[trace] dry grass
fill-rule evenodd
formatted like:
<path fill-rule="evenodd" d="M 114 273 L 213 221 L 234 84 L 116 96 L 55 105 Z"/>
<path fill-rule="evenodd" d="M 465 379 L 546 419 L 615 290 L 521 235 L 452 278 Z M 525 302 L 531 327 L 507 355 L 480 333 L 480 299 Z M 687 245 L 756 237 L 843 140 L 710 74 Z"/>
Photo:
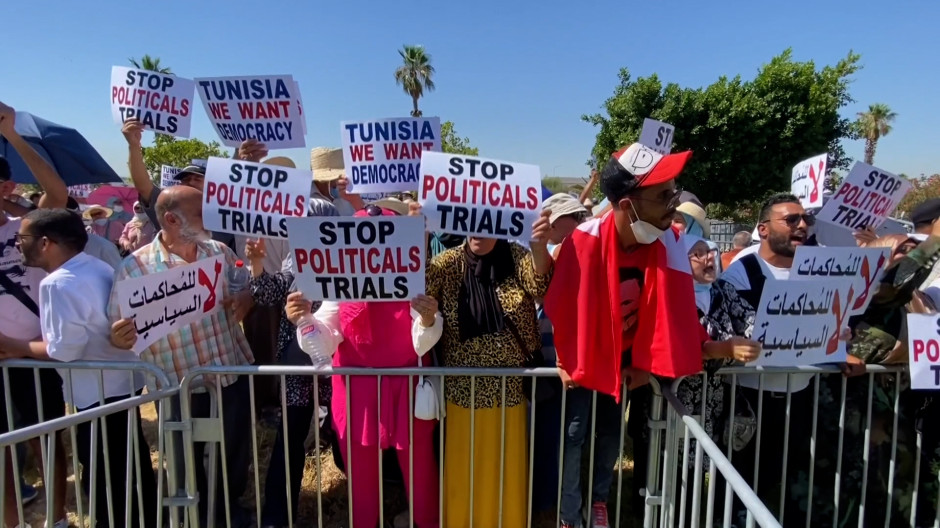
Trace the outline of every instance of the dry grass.
<path fill-rule="evenodd" d="M 322 527 L 348 527 L 347 491 L 345 475 L 337 469 L 333 462 L 332 454 L 328 450 L 320 452 L 321 478 L 317 477 L 317 458 L 308 453 L 302 482 L 298 518 L 293 519 L 295 526 L 318 526 L 318 489 L 322 490 L 319 498 L 322 505 Z M 633 482 L 632 443 L 628 435 L 624 440 L 624 456 L 620 462 L 622 472 L 620 526 L 626 528 L 639 527 L 642 522 L 642 511 L 632 512 L 631 497 Z M 45 515 L 44 491 L 41 474 L 34 463 L 25 474 L 26 481 L 40 488 L 40 496 L 26 508 L 27 519 L 34 528 L 42 528 Z M 262 424 L 258 428 L 258 466 L 257 476 L 263 496 L 268 460 L 277 435 L 275 430 Z M 388 524 L 397 514 L 407 510 L 404 491 L 400 485 L 385 484 L 384 489 L 385 519 Z M 88 520 L 80 525 L 76 512 L 74 476 L 72 472 L 70 442 L 65 441 L 68 455 L 68 489 L 67 508 L 72 526 L 88 526 Z M 157 446 L 157 417 L 154 405 L 148 404 L 141 409 L 144 433 L 151 447 Z M 239 502 L 251 512 L 256 512 L 256 472 L 252 464 L 246 493 Z M 535 515 L 532 526 L 536 528 L 556 527 L 555 511 Z M 612 526 L 615 512 L 614 507 L 618 485 L 619 472 L 615 475 L 610 498 L 610 514 Z M 153 450 L 151 455 L 153 466 L 157 467 L 157 453 Z M 87 517 L 88 511 L 87 498 L 82 504 Z M 584 467 L 586 481 L 587 463 Z M 262 495 L 260 504 L 264 504 Z"/>

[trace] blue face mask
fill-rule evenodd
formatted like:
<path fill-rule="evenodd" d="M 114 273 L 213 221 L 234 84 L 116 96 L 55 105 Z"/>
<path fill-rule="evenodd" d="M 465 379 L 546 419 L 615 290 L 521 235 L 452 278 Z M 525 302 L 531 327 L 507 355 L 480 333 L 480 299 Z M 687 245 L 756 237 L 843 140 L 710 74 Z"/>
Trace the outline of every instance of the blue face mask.
<path fill-rule="evenodd" d="M 330 190 L 330 196 L 334 199 L 338 199 L 339 197 L 338 189 L 335 187 L 331 187 Z"/>

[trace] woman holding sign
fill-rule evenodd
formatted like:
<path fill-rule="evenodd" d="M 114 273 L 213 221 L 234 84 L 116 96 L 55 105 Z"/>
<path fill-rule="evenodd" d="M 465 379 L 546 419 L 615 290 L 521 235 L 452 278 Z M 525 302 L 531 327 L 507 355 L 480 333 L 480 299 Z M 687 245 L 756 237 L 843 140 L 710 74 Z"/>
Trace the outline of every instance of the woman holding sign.
<path fill-rule="evenodd" d="M 445 366 L 451 367 L 521 368 L 533 352 L 542 347 L 534 300 L 544 297 L 551 279 L 552 259 L 547 249 L 550 211 L 544 211 L 533 227 L 531 253 L 519 245 L 503 240 L 469 237 L 465 244 L 442 253 L 430 263 L 427 273 L 427 294 L 439 302 L 444 323 L 441 341 Z M 444 525 L 450 528 L 489 527 L 519 528 L 527 524 L 527 407 L 521 378 L 479 377 L 457 377 L 446 380 L 446 412 Z"/>

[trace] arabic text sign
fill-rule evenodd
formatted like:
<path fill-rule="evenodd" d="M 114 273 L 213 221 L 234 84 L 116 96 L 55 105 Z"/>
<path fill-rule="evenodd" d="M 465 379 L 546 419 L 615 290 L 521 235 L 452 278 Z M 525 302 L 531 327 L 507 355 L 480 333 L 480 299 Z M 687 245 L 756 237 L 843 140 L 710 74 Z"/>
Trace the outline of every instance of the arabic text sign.
<path fill-rule="evenodd" d="M 200 78 L 195 80 L 198 92 L 211 123 L 225 146 L 238 147 L 244 140 L 253 139 L 265 144 L 270 150 L 305 146 L 301 112 L 298 102 L 297 86 L 290 75 L 270 76 Z"/>
<path fill-rule="evenodd" d="M 796 366 L 845 361 L 846 352 L 844 343 L 839 340 L 840 330 L 848 325 L 848 312 L 846 308 L 854 301 L 849 294 L 851 279 L 830 279 L 824 283 L 819 281 L 768 280 L 765 284 L 757 312 L 752 338 L 762 344 L 762 350 L 757 360 L 749 365 L 776 366 Z"/>
<path fill-rule="evenodd" d="M 834 278 L 839 279 L 844 278 L 852 280 L 850 293 L 853 299 L 849 308 L 849 316 L 861 314 L 867 309 L 887 265 L 888 248 L 829 247 L 808 246 L 799 246 L 796 251 L 791 270 L 791 278 L 829 281 Z"/>
<path fill-rule="evenodd" d="M 793 167 L 791 178 L 791 192 L 799 198 L 804 208 L 817 208 L 823 206 L 823 196 L 828 154 L 822 154 L 802 161 Z"/>
<path fill-rule="evenodd" d="M 349 121 L 341 123 L 344 161 L 350 192 L 362 193 L 406 192 L 418 190 L 422 151 L 441 152 L 441 127 L 439 117 L 426 118 L 395 118 L 356 122 Z"/>
<path fill-rule="evenodd" d="M 527 242 L 531 239 L 532 226 L 541 212 L 541 186 L 539 166 L 475 157 L 424 151 L 421 160 L 422 181 L 418 199 L 428 220 L 428 229 L 435 232 L 470 235 Z"/>
<path fill-rule="evenodd" d="M 182 169 L 166 165 L 161 165 L 161 188 L 167 188 L 179 184 L 175 177 Z"/>
<path fill-rule="evenodd" d="M 288 238 L 286 218 L 306 216 L 312 182 L 308 171 L 224 158 L 211 157 L 208 162 L 205 180 L 205 189 L 203 201 L 203 215 L 204 227 L 209 230 L 256 237 L 275 238 Z"/>
<path fill-rule="evenodd" d="M 122 318 L 133 318 L 137 331 L 137 340 L 133 348 L 138 354 L 162 338 L 220 310 L 225 282 L 223 278 L 224 264 L 222 255 L 161 272 L 123 280 L 116 284 L 120 305 L 120 310 Z"/>
<path fill-rule="evenodd" d="M 645 117 L 639 140 L 639 143 L 658 153 L 665 155 L 671 152 L 675 128 L 670 124 Z"/>
<path fill-rule="evenodd" d="M 165 74 L 119 66 L 113 66 L 111 76 L 111 105 L 113 117 L 116 123 L 122 124 L 129 119 L 138 119 L 145 129 L 177 137 L 190 137 L 191 116 L 195 85 L 192 80 Z"/>
<path fill-rule="evenodd" d="M 911 383 L 912 389 L 940 389 L 940 314 L 907 314 L 909 358 Z"/>
<path fill-rule="evenodd" d="M 322 217 L 308 217 L 288 220 L 295 275 L 299 288 L 309 300 L 355 301 L 407 301 L 425 292 L 425 227 L 422 217 L 377 216 L 345 219 Z"/>
<path fill-rule="evenodd" d="M 911 188 L 911 183 L 906 179 L 884 171 L 862 162 L 856 162 L 851 171 L 837 191 L 818 214 L 817 219 L 835 224 L 853 231 L 868 226 L 878 228 L 893 211 Z"/>

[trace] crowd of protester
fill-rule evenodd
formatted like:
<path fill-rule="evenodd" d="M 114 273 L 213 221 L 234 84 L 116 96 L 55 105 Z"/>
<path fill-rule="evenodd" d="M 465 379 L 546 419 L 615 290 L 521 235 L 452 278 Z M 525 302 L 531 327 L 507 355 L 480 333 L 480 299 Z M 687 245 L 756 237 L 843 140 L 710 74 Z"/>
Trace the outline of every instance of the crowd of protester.
<path fill-rule="evenodd" d="M 222 487 L 210 496 L 204 464 L 195 464 L 201 518 L 230 519 L 233 526 L 287 526 L 289 510 L 297 515 L 308 433 L 315 426 L 350 480 L 354 528 L 375 528 L 381 515 L 380 475 L 398 471 L 414 512 L 397 515 L 394 526 L 523 527 L 531 515 L 560 509 L 560 526 L 609 527 L 607 506 L 626 428 L 634 445 L 633 512 L 643 510 L 651 379 L 685 378 L 677 394 L 767 504 L 776 507 L 781 485 L 789 495 L 783 513 L 787 525 L 804 524 L 812 493 L 812 525 L 859 523 L 853 499 L 866 481 L 869 493 L 886 492 L 888 467 L 896 471 L 894 503 L 876 501 L 864 513 L 874 519 L 895 508 L 899 519 L 913 506 L 913 469 L 920 463 L 922 485 L 916 500 L 924 520 L 933 518 L 937 501 L 935 455 L 940 438 L 933 400 L 904 386 L 897 425 L 892 425 L 894 383 L 861 375 L 868 364 L 904 364 L 907 360 L 905 314 L 932 313 L 940 298 L 940 200 L 928 200 L 913 211 L 914 234 L 876 237 L 870 229 L 857 233 L 858 246 L 890 248 L 890 264 L 867 312 L 853 319 L 843 337 L 850 353 L 841 376 L 823 376 L 815 403 L 811 374 L 738 375 L 732 416 L 730 378 L 719 369 L 755 360 L 761 348 L 752 338 L 756 310 L 766 281 L 788 280 L 796 247 L 820 243 L 813 214 L 789 193 L 771 196 L 758 213 L 755 245 L 750 232 L 735 233 L 732 249 L 722 254 L 712 239 L 704 205 L 675 184 L 692 153 L 669 154 L 642 171 L 623 161 L 643 147 L 635 143 L 613 154 L 578 197 L 562 193 L 546 198 L 529 246 L 503 240 L 429 233 L 426 294 L 401 302 L 309 302 L 298 289 L 286 240 L 263 240 L 205 231 L 201 218 L 205 167 L 188 165 L 175 176 L 178 186 L 155 186 L 143 161 L 140 123 L 125 122 L 131 179 L 139 195 L 131 221 L 122 224 L 108 208 L 93 205 L 80 214 L 61 177 L 14 131 L 14 111 L 0 102 L 0 133 L 26 162 L 42 190 L 27 207 L 0 199 L 0 357 L 68 361 L 80 360 L 147 361 L 161 368 L 173 384 L 203 366 L 312 365 L 311 357 L 327 351 L 334 367 L 558 367 L 559 379 L 541 378 L 533 387 L 517 377 L 448 377 L 438 415 L 417 417 L 408 402 L 419 380 L 401 376 L 363 377 L 291 375 L 284 378 L 285 412 L 269 414 L 278 434 L 267 468 L 264 505 L 257 521 L 237 500 L 245 492 L 251 456 L 249 378 L 222 374 L 209 381 L 220 388 L 229 512 Z M 116 283 L 218 256 L 229 266 L 244 259 L 251 272 L 250 288 L 225 294 L 223 309 L 158 340 L 138 355 L 130 351 L 138 336 L 133 319 L 121 318 Z M 86 424 L 77 433 L 84 491 L 95 497 L 99 526 L 124 523 L 123 492 L 108 500 L 109 486 L 141 487 L 131 498 L 131 518 L 156 526 L 156 480 L 148 463 L 126 480 L 128 450 L 136 444 L 141 461 L 151 459 L 138 414 L 134 429 L 123 412 L 108 416 L 106 434 Z M 103 402 L 99 397 L 97 372 L 41 370 L 36 388 L 32 373 L 11 371 L 8 382 L 20 428 L 64 415 L 66 403 L 82 411 L 139 394 L 147 384 L 141 377 L 111 370 L 102 373 Z M 420 206 L 408 195 L 369 203 L 347 191 L 341 150 L 316 147 L 310 154 L 314 177 L 309 216 L 420 216 Z M 816 441 L 816 480 L 809 490 L 813 406 L 818 405 L 820 436 L 836 435 L 845 386 L 845 450 Z M 57 450 L 49 527 L 66 527 L 64 448 Z M 249 139 L 234 154 L 240 159 L 293 168 L 289 158 L 269 157 L 264 145 Z M 4 522 L 9 527 L 26 525 L 17 517 L 11 464 L 7 464 Z M 280 408 L 279 390 L 258 378 L 259 410 Z M 195 390 L 191 402 L 192 417 L 209 417 L 214 401 L 206 390 Z M 832 511 L 836 459 L 843 456 L 840 512 Z M 0 194 L 7 199 L 13 188 L 8 164 L 0 157 Z M 596 184 L 611 205 L 593 215 L 590 196 Z M 913 460 L 915 431 L 924 432 L 923 457 Z M 864 423 L 869 390 L 876 394 L 872 422 Z M 877 477 L 859 478 L 865 452 Z M 743 522 L 743 505 L 732 504 L 734 523 Z M 300 331 L 312 324 L 315 338 L 303 340 Z M 437 437 L 444 425 L 444 452 L 438 452 Z M 196 461 L 202 461 L 205 444 L 196 443 Z M 790 469 L 784 474 L 780 459 L 786 450 Z M 898 457 L 887 441 L 896 434 Z M 178 417 L 180 402 L 174 399 L 170 411 Z"/>

